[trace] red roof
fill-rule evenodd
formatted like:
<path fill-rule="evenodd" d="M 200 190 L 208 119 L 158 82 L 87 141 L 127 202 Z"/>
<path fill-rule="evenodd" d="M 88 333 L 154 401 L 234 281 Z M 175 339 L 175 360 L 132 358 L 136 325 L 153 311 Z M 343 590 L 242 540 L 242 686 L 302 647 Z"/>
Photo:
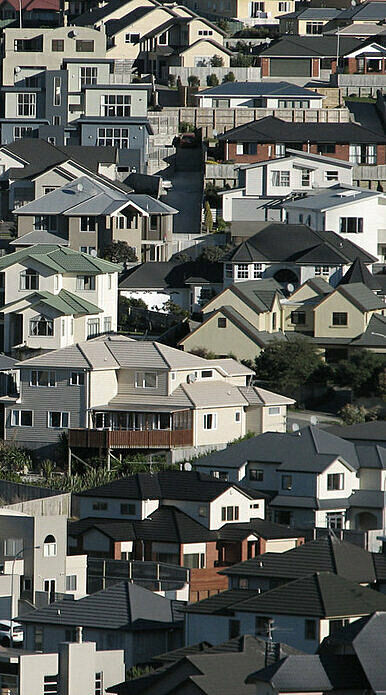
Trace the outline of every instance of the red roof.
<path fill-rule="evenodd" d="M 21 0 L 22 9 L 25 11 L 38 10 L 46 10 L 59 12 L 60 8 L 60 0 Z M 13 7 L 17 11 L 19 11 L 19 0 L 0 0 L 0 6 L 7 3 Z"/>

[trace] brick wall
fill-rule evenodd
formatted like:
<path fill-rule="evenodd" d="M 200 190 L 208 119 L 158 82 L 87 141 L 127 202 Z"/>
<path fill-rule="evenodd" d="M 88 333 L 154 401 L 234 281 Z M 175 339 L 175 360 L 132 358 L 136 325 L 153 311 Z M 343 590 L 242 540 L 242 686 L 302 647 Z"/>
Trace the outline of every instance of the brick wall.
<path fill-rule="evenodd" d="M 320 59 L 318 58 L 313 58 L 312 61 L 312 77 L 319 77 L 320 71 Z"/>

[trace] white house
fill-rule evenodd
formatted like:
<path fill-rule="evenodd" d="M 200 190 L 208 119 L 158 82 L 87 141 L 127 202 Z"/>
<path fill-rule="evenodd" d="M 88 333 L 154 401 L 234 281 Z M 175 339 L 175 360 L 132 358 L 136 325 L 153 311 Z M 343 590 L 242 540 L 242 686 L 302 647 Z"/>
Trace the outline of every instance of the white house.
<path fill-rule="evenodd" d="M 386 213 L 386 196 L 380 192 L 345 186 L 337 184 L 327 190 L 313 192 L 309 195 L 290 201 L 284 201 L 282 205 L 285 212 L 287 222 L 291 224 L 304 223 L 316 230 L 326 230 L 333 231 L 356 244 L 369 253 L 380 258 L 381 250 L 381 244 L 384 232 Z"/>
<path fill-rule="evenodd" d="M 198 108 L 256 108 L 279 109 L 317 109 L 322 108 L 324 95 L 288 82 L 281 81 L 277 82 L 226 82 L 214 87 L 200 91 L 196 95 Z"/>

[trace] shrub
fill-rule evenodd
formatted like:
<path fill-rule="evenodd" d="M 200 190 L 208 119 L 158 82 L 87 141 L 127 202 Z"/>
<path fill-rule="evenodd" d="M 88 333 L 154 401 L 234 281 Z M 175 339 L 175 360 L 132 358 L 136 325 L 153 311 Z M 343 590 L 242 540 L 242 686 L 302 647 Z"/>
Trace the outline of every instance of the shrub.
<path fill-rule="evenodd" d="M 212 67 L 223 67 L 224 65 L 224 61 L 223 57 L 216 54 L 211 58 L 210 63 Z"/>
<path fill-rule="evenodd" d="M 223 81 L 225 83 L 230 82 L 234 82 L 235 80 L 235 76 L 233 72 L 231 70 L 230 72 L 225 75 L 224 74 Z"/>
<path fill-rule="evenodd" d="M 219 85 L 219 80 L 217 76 L 214 73 L 207 76 L 207 85 L 210 87 L 214 87 L 218 85 Z"/>
<path fill-rule="evenodd" d="M 206 201 L 205 204 L 204 215 L 205 225 L 207 232 L 212 232 L 213 230 L 213 219 L 209 201 Z"/>
<path fill-rule="evenodd" d="M 200 82 L 199 78 L 195 75 L 190 75 L 188 78 L 188 85 L 191 87 L 196 88 L 200 86 Z"/>
<path fill-rule="evenodd" d="M 104 258 L 109 261 L 117 263 L 133 262 L 137 262 L 138 260 L 137 256 L 134 249 L 128 245 L 126 241 L 117 241 L 113 242 L 106 247 L 104 253 Z"/>

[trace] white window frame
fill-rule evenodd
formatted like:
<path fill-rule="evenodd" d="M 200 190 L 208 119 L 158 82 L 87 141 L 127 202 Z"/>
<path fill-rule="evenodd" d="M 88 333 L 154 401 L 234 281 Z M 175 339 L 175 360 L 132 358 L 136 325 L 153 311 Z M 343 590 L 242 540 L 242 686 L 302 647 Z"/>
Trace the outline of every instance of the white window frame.
<path fill-rule="evenodd" d="M 11 413 L 11 427 L 33 427 L 34 421 L 34 411 L 32 410 L 23 409 L 19 410 L 12 410 Z M 31 414 L 31 425 L 21 424 L 21 413 L 25 413 L 23 412 L 30 412 Z"/>
<path fill-rule="evenodd" d="M 204 413 L 203 416 L 203 429 L 206 431 L 217 430 L 218 423 L 218 419 L 217 414 L 218 413 L 212 412 L 208 413 Z M 208 424 L 212 424 L 209 428 Z"/>
<path fill-rule="evenodd" d="M 83 386 L 85 382 L 85 373 L 81 371 L 77 370 L 71 371 L 71 372 L 69 380 L 69 384 L 72 386 Z M 82 377 L 82 379 L 79 378 Z"/>
<path fill-rule="evenodd" d="M 55 325 L 54 320 L 41 315 L 30 319 L 29 324 L 29 333 L 30 337 L 41 337 L 50 338 L 54 337 L 55 331 Z M 41 333 L 37 332 L 37 328 L 39 327 L 39 323 L 46 326 L 46 333 Z"/>
<path fill-rule="evenodd" d="M 36 93 L 17 93 L 17 117 L 27 117 L 36 118 Z"/>
<path fill-rule="evenodd" d="M 272 187 L 290 187 L 290 179 L 291 179 L 289 170 L 272 170 Z"/>
<path fill-rule="evenodd" d="M 131 95 L 127 94 L 107 94 L 101 95 L 100 116 L 107 118 L 112 118 L 121 117 L 127 118 L 131 116 Z"/>
<path fill-rule="evenodd" d="M 47 416 L 47 427 L 50 429 L 67 429 L 70 425 L 70 411 L 48 411 Z M 52 425 L 52 416 L 60 414 L 60 425 Z M 67 420 L 67 422 L 63 422 L 63 420 Z"/>
<path fill-rule="evenodd" d="M 135 388 L 139 388 L 154 389 L 158 388 L 158 375 L 156 372 L 148 371 L 139 371 L 135 373 Z M 154 376 L 155 378 L 155 385 L 151 386 L 147 385 L 147 379 L 149 375 Z"/>
<path fill-rule="evenodd" d="M 272 415 L 271 416 L 275 415 L 279 415 L 281 414 L 281 410 L 280 406 L 272 406 L 268 407 L 268 415 Z"/>
<path fill-rule="evenodd" d="M 57 386 L 56 377 L 56 372 L 53 370 L 38 369 L 36 370 L 30 370 L 30 386 L 34 388 L 52 388 Z M 39 374 L 43 373 L 47 373 L 48 377 L 47 384 L 43 384 L 39 383 Z"/>

